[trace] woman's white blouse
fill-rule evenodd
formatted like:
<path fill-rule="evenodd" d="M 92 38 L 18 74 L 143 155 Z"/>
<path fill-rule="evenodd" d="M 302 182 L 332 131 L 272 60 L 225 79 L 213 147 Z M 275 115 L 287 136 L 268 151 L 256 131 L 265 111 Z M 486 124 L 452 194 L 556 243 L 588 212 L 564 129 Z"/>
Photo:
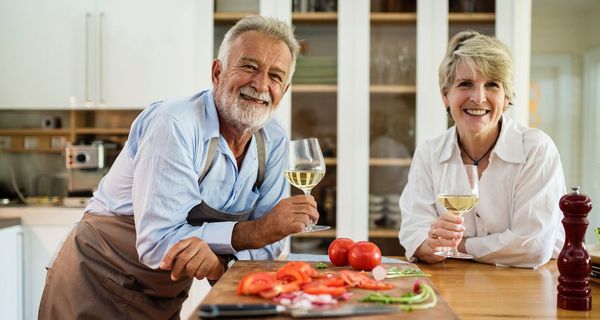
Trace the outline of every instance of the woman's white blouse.
<path fill-rule="evenodd" d="M 557 148 L 549 136 L 539 130 L 526 127 L 513 121 L 504 115 L 502 119 L 502 128 L 498 141 L 489 158 L 489 164 L 479 180 L 480 198 L 476 207 L 464 215 L 466 250 L 477 261 L 491 264 L 533 268 L 545 264 L 552 257 L 557 258 L 564 243 L 564 229 L 561 223 L 563 215 L 559 207 L 559 199 L 566 193 L 563 170 Z M 443 135 L 427 141 L 416 149 L 408 180 L 400 200 L 402 219 L 399 235 L 400 243 L 406 250 L 406 257 L 412 260 L 416 249 L 426 240 L 431 223 L 446 210 L 436 201 L 443 163 L 462 163 L 455 127 L 451 127 Z"/>

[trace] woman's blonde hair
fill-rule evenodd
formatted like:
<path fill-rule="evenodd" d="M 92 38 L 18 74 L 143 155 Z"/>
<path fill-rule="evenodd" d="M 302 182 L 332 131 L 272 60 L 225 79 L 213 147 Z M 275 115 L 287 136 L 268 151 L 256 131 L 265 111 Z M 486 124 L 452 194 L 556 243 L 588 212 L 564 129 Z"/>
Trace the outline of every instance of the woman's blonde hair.
<path fill-rule="evenodd" d="M 515 95 L 512 81 L 514 64 L 510 51 L 506 45 L 494 37 L 483 35 L 475 31 L 470 30 L 461 32 L 456 35 L 450 40 L 447 51 L 439 68 L 439 83 L 442 94 L 446 95 L 453 82 L 457 66 L 461 62 L 465 62 L 484 77 L 501 83 L 509 100 L 511 105 Z"/>

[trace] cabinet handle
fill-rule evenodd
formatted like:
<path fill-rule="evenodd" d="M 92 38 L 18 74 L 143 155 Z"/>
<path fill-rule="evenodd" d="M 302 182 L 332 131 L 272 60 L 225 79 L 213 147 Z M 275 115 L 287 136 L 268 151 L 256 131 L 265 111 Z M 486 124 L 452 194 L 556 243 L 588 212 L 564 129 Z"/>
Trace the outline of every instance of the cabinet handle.
<path fill-rule="evenodd" d="M 98 71 L 99 91 L 99 103 L 104 106 L 105 104 L 103 92 L 103 36 L 103 24 L 105 16 L 105 12 L 100 12 L 99 17 L 99 61 Z"/>
<path fill-rule="evenodd" d="M 89 50 L 90 40 L 90 28 L 91 14 L 86 12 L 85 19 L 85 39 L 84 44 L 85 48 L 84 53 L 85 51 L 85 67 L 84 65 L 85 73 L 84 77 L 85 93 L 85 103 L 88 104 L 90 103 L 90 82 L 89 84 L 90 68 L 89 62 L 90 58 L 89 56 L 90 54 Z"/>

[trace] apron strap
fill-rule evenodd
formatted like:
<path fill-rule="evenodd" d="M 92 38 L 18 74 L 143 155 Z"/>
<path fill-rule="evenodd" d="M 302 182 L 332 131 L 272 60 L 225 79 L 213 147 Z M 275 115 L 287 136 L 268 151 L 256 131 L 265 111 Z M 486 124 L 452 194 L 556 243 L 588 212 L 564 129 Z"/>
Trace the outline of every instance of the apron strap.
<path fill-rule="evenodd" d="M 264 180 L 265 171 L 266 163 L 266 151 L 265 146 L 264 133 L 261 128 L 255 135 L 257 147 L 258 157 L 258 170 L 257 179 L 255 185 L 257 189 L 261 186 Z"/>
<path fill-rule="evenodd" d="M 254 136 L 256 140 L 258 159 L 258 170 L 257 179 L 255 183 L 255 187 L 259 189 L 264 180 L 266 164 L 266 156 L 265 141 L 263 129 L 258 130 Z M 216 155 L 216 150 L 218 143 L 218 137 L 214 137 L 210 141 L 205 164 L 204 168 L 198 180 L 200 184 L 212 166 Z"/>
<path fill-rule="evenodd" d="M 201 182 L 212 166 L 216 154 L 216 150 L 218 143 L 218 137 L 215 137 L 211 139 L 208 150 L 207 155 L 207 156 L 204 168 L 200 176 L 198 181 Z"/>

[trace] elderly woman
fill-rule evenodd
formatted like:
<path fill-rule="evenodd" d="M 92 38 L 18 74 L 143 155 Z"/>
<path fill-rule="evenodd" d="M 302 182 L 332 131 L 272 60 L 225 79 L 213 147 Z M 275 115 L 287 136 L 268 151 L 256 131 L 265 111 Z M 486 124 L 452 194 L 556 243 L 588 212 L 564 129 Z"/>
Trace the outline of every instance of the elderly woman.
<path fill-rule="evenodd" d="M 446 258 L 434 254 L 444 247 L 456 247 L 459 251 L 472 255 L 476 261 L 492 264 L 531 268 L 545 264 L 552 257 L 557 258 L 564 241 L 564 230 L 560 222 L 562 215 L 557 202 L 565 192 L 564 176 L 558 151 L 551 138 L 541 131 L 521 125 L 504 114 L 514 96 L 511 80 L 513 73 L 513 61 L 508 48 L 497 39 L 471 31 L 464 31 L 452 38 L 439 69 L 439 78 L 441 94 L 448 113 L 456 124 L 440 136 L 427 141 L 416 149 L 408 181 L 401 198 L 402 221 L 399 237 L 408 259 L 436 263 Z M 445 163 L 476 164 L 479 176 L 479 202 L 473 209 L 461 217 L 449 213 L 436 201 L 442 169 Z"/>

